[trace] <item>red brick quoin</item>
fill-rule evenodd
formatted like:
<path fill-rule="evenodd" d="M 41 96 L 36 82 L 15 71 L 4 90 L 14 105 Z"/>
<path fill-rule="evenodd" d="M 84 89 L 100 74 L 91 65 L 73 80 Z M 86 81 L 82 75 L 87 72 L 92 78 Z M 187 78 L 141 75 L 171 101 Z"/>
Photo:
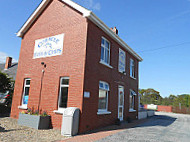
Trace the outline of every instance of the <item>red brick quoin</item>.
<path fill-rule="evenodd" d="M 26 107 L 37 109 L 38 107 L 41 84 L 42 68 L 41 62 L 43 62 L 47 65 L 45 69 L 41 93 L 41 101 L 40 109 L 47 112 L 51 117 L 52 127 L 60 129 L 62 122 L 62 114 L 58 114 L 53 111 L 58 109 L 59 86 L 61 77 L 70 77 L 69 84 L 67 107 L 78 107 L 81 113 L 80 115 L 79 132 L 82 133 L 86 131 L 112 124 L 113 124 L 118 117 L 118 85 L 124 86 L 124 121 L 129 117 L 136 120 L 138 112 L 138 95 L 135 98 L 135 112 L 129 112 L 129 100 L 130 88 L 138 94 L 138 62 L 140 61 L 120 45 L 112 38 L 101 29 L 95 25 L 92 21 L 87 18 L 83 17 L 82 13 L 60 0 L 52 0 L 35 20 L 28 30 L 23 33 L 17 74 L 11 113 L 11 118 L 18 118 L 19 112 L 24 111 L 17 107 L 21 105 L 23 92 L 24 80 L 26 78 L 31 78 L 28 106 Z M 61 34 L 64 33 L 64 38 L 63 51 L 62 55 L 51 57 L 33 59 L 34 49 L 36 40 Z M 112 113 L 110 114 L 98 115 L 99 81 L 104 81 L 108 83 L 110 88 L 108 99 L 108 110 Z M 106 67 L 105 65 L 100 64 L 101 48 L 101 42 L 102 36 L 110 41 L 110 64 L 113 68 Z M 122 74 L 118 72 L 119 52 L 119 48 L 123 49 L 126 53 L 126 75 Z M 129 74 L 130 58 L 132 58 L 135 62 L 135 75 L 136 79 L 131 78 Z M 84 98 L 83 95 L 85 91 L 90 92 L 90 98 Z"/>

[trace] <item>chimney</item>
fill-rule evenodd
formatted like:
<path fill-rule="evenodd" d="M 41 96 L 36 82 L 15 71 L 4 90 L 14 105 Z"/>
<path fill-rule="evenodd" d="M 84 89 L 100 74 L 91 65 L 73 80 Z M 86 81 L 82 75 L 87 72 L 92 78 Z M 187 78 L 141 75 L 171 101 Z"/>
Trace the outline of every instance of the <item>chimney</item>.
<path fill-rule="evenodd" d="M 116 35 L 118 35 L 118 31 L 116 27 L 110 29 L 113 31 Z"/>
<path fill-rule="evenodd" d="M 7 69 L 11 67 L 12 61 L 12 57 L 7 57 L 6 60 L 5 69 Z"/>

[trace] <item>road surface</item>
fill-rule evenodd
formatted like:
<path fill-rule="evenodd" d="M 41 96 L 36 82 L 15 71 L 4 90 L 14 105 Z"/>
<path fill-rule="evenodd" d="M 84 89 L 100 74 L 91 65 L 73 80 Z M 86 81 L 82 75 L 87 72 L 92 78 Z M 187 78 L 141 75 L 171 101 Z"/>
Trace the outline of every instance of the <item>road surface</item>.
<path fill-rule="evenodd" d="M 190 142 L 190 115 L 179 114 L 156 112 L 156 115 L 153 117 L 148 119 L 145 123 L 137 125 L 135 128 L 131 128 L 107 137 L 103 139 L 99 140 L 99 142 Z"/>

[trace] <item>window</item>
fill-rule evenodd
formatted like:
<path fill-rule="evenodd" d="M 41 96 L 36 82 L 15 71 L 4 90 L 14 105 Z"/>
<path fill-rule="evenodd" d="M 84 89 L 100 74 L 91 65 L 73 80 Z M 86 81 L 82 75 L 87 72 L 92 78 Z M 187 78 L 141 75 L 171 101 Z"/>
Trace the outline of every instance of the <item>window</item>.
<path fill-rule="evenodd" d="M 109 84 L 105 82 L 101 81 L 99 83 L 99 98 L 98 111 L 108 111 L 108 98 Z"/>
<path fill-rule="evenodd" d="M 132 90 L 130 90 L 130 104 L 129 102 L 130 106 L 129 107 L 129 111 L 134 111 L 135 110 L 134 106 L 135 108 L 135 103 L 134 105 L 135 101 L 135 97 L 136 93 Z"/>
<path fill-rule="evenodd" d="M 25 79 L 24 84 L 23 94 L 22 101 L 22 106 L 27 108 L 28 101 L 29 97 L 30 83 L 31 79 L 27 78 L 29 79 Z"/>
<path fill-rule="evenodd" d="M 110 63 L 110 42 L 104 38 L 102 36 L 101 47 L 101 62 L 102 62 L 109 65 Z"/>
<path fill-rule="evenodd" d="M 130 59 L 130 77 L 135 78 L 135 64 L 133 59 Z"/>
<path fill-rule="evenodd" d="M 60 81 L 60 90 L 59 95 L 58 106 L 58 110 L 60 110 L 66 108 L 67 108 L 68 95 L 69 81 L 69 77 L 62 77 Z"/>
<path fill-rule="evenodd" d="M 123 50 L 119 48 L 119 61 L 118 68 L 119 72 L 124 73 L 125 73 L 125 61 L 126 63 L 125 59 L 126 59 L 125 51 L 123 51 Z"/>

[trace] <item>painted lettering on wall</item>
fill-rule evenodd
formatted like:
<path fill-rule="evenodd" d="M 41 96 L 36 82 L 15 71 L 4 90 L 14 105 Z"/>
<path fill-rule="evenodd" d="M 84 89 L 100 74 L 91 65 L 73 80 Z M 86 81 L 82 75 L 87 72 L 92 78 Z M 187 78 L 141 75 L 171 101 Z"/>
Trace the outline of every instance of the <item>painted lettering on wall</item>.
<path fill-rule="evenodd" d="M 34 59 L 38 58 L 42 58 L 54 56 L 61 55 L 63 50 L 64 34 L 59 34 L 61 35 L 51 36 L 53 37 L 48 37 L 43 39 L 39 39 L 35 41 L 34 53 L 33 57 Z"/>

